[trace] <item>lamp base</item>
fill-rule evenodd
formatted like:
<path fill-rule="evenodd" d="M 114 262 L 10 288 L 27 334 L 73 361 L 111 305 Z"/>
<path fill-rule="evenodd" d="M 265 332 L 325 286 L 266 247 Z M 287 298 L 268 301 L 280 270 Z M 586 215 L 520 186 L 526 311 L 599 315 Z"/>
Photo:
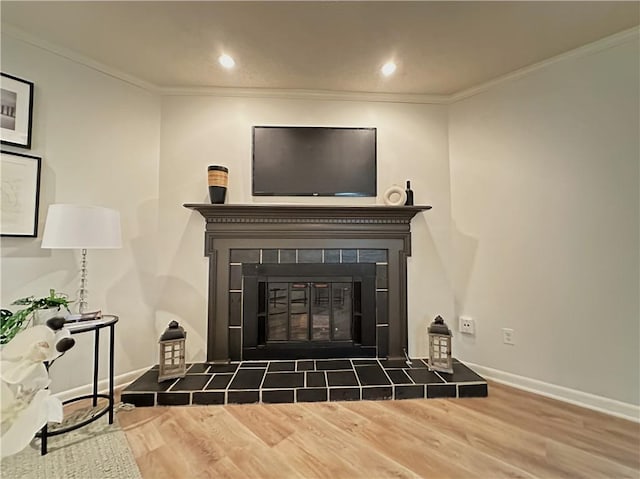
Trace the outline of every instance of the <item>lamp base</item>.
<path fill-rule="evenodd" d="M 86 313 L 88 304 L 87 297 L 87 291 L 86 287 L 87 281 L 87 249 L 82 249 L 81 251 L 82 257 L 81 255 L 80 284 L 79 297 L 78 308 L 78 312 L 81 314 Z"/>

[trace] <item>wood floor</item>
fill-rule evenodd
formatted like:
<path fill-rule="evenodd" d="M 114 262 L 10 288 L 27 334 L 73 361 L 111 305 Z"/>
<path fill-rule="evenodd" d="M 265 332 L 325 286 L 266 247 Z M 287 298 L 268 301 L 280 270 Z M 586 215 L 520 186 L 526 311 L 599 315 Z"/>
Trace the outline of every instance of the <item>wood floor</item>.
<path fill-rule="evenodd" d="M 118 413 L 118 419 L 126 434 L 144 478 L 332 478 L 503 478 L 640 478 L 640 425 L 490 382 L 488 398 L 337 402 L 270 405 L 241 405 L 138 408 Z"/>

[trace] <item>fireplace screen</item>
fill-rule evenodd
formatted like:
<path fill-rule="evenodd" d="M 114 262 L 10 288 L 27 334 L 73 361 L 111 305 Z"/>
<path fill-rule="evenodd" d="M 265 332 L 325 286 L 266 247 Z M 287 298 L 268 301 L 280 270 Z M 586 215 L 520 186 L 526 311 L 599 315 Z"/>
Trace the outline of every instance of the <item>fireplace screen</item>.
<path fill-rule="evenodd" d="M 295 282 L 291 283 L 277 282 L 269 282 L 266 287 L 268 297 L 265 305 L 266 309 L 266 338 L 267 342 L 280 341 L 329 341 L 352 340 L 352 282 Z"/>
<path fill-rule="evenodd" d="M 248 359 L 281 359 L 327 357 L 366 357 L 375 356 L 375 309 L 375 264 L 243 264 L 243 358 Z"/>

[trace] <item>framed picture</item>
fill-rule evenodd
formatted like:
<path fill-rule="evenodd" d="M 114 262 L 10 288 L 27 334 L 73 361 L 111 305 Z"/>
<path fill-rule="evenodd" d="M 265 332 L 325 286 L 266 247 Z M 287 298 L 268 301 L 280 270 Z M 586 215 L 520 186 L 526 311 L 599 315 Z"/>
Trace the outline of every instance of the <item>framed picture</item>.
<path fill-rule="evenodd" d="M 1 72 L 0 91 L 0 139 L 2 144 L 10 145 L 29 149 L 31 146 L 31 138 L 34 84 L 30 82 Z"/>
<path fill-rule="evenodd" d="M 0 173 L 0 236 L 37 237 L 41 158 L 27 155 L 3 151 L 0 154 L 1 158 Z"/>

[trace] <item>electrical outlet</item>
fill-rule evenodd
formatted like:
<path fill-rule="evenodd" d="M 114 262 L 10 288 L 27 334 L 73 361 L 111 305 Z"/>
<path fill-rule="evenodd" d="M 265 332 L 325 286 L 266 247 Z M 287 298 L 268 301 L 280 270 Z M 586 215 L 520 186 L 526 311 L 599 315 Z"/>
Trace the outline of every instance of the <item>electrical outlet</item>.
<path fill-rule="evenodd" d="M 515 345 L 515 331 L 512 329 L 507 328 L 503 328 L 502 330 L 503 334 L 503 343 L 506 344 L 511 345 Z"/>
<path fill-rule="evenodd" d="M 475 322 L 471 317 L 460 316 L 459 319 L 459 331 L 462 333 L 471 335 L 475 334 Z"/>

